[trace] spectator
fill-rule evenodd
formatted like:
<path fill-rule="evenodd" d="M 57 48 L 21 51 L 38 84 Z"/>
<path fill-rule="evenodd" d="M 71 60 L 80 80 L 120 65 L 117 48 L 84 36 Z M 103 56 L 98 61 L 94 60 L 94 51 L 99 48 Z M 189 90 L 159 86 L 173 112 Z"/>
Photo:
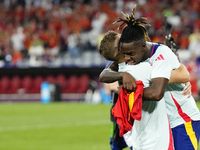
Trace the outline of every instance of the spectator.
<path fill-rule="evenodd" d="M 24 48 L 24 42 L 25 36 L 23 32 L 23 28 L 21 27 L 17 27 L 14 34 L 11 36 L 11 40 L 12 46 L 14 50 L 14 52 L 21 52 Z"/>
<path fill-rule="evenodd" d="M 154 41 L 160 40 L 159 41 L 164 42 L 163 35 L 162 23 L 164 19 L 164 15 L 168 15 L 168 26 L 174 25 L 174 29 L 171 36 L 177 35 L 177 43 L 181 48 L 195 53 L 198 58 L 200 56 L 199 45 L 199 31 L 200 23 L 199 14 L 200 10 L 199 8 L 200 2 L 195 0 L 185 1 L 175 0 L 177 1 L 171 1 L 163 0 L 165 1 L 151 0 L 129 1 L 125 0 L 105 1 L 96 0 L 80 1 L 76 0 L 72 1 L 66 0 L 2 0 L 0 4 L 1 11 L 0 14 L 0 45 L 3 46 L 2 50 L 6 53 L 11 54 L 13 59 L 13 65 L 25 59 L 30 59 L 27 56 L 27 50 L 29 49 L 34 33 L 39 32 L 39 37 L 44 44 L 44 48 L 47 53 L 50 62 L 52 62 L 60 55 L 65 53 L 67 54 L 71 52 L 67 49 L 72 46 L 68 45 L 68 38 L 73 41 L 69 31 L 73 30 L 79 40 L 72 43 L 77 43 L 76 51 L 76 55 L 81 56 L 81 52 L 88 50 L 97 50 L 98 43 L 97 39 L 101 34 L 106 32 L 109 30 L 117 30 L 117 24 L 113 25 L 113 19 L 121 15 L 119 10 L 123 10 L 124 13 L 129 12 L 135 3 L 138 3 L 138 8 L 135 13 L 136 17 L 144 16 L 148 18 L 147 22 L 151 24 L 151 28 L 147 28 L 151 39 Z M 3 42 L 6 34 L 6 41 L 11 41 L 13 50 L 11 50 L 8 42 Z M 189 42 L 188 41 L 188 35 L 190 35 Z M 17 30 L 22 32 L 18 34 Z"/>
<path fill-rule="evenodd" d="M 194 31 L 193 32 L 189 37 L 189 46 L 188 48 L 193 55 L 194 52 L 194 56 L 199 57 L 200 57 L 200 29 L 199 29 L 200 27 L 197 23 L 194 27 Z"/>
<path fill-rule="evenodd" d="M 33 40 L 30 44 L 29 53 L 30 57 L 29 61 L 29 65 L 32 67 L 41 67 L 43 64 L 43 57 L 45 52 L 44 49 L 43 45 L 43 41 L 39 39 L 39 35 L 36 33 L 34 34 L 33 35 Z"/>
<path fill-rule="evenodd" d="M 79 35 L 73 31 L 72 31 L 68 37 L 67 42 L 68 40 L 68 50 L 71 56 L 72 57 L 76 58 L 79 57 L 80 53 L 79 44 Z"/>
<path fill-rule="evenodd" d="M 199 91 L 197 83 L 198 83 L 198 65 L 196 61 L 196 58 L 195 53 L 192 53 L 190 60 L 186 63 L 186 66 L 190 74 L 190 82 L 192 87 L 191 92 L 192 90 L 192 96 L 193 96 L 195 100 L 199 100 Z"/>
<path fill-rule="evenodd" d="M 60 42 L 59 39 L 60 41 L 59 35 L 56 30 L 55 28 L 50 27 L 48 31 L 49 35 L 48 39 L 47 48 L 48 53 L 51 58 L 52 62 L 59 54 L 59 47 L 60 49 L 59 42 Z"/>
<path fill-rule="evenodd" d="M 19 26 L 20 27 L 17 27 L 14 33 L 11 37 L 11 41 L 13 50 L 13 55 L 12 59 L 13 65 L 17 65 L 17 63 L 23 59 L 22 51 L 24 50 L 24 40 L 25 36 L 23 32 L 23 28 Z"/>

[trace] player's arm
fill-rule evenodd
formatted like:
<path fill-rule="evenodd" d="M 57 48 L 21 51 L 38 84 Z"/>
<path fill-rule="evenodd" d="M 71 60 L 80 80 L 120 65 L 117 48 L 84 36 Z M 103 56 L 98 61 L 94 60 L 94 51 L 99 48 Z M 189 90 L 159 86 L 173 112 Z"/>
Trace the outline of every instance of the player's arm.
<path fill-rule="evenodd" d="M 185 96 L 188 95 L 189 98 L 192 94 L 191 89 L 190 79 L 190 75 L 187 69 L 184 65 L 180 63 L 180 67 L 178 69 L 174 70 L 172 70 L 169 82 L 168 82 L 169 84 L 174 83 L 185 83 L 186 87 L 182 94 Z"/>
<path fill-rule="evenodd" d="M 165 89 L 168 83 L 186 83 L 187 81 L 186 87 L 187 87 L 185 91 L 184 90 L 183 95 L 187 95 L 187 94 L 191 95 L 191 87 L 189 83 L 188 82 L 190 78 L 189 72 L 187 70 L 185 66 L 181 64 L 179 68 L 175 70 L 172 71 L 170 76 L 170 80 L 169 80 L 166 78 L 154 78 L 151 80 L 152 82 L 151 86 L 144 88 L 143 94 L 143 98 L 146 100 L 154 100 L 158 101 L 161 100 L 164 95 L 165 91 Z M 180 78 L 182 79 L 179 79 Z"/>
<path fill-rule="evenodd" d="M 174 83 L 185 83 L 189 81 L 190 81 L 190 75 L 187 69 L 184 65 L 180 63 L 180 67 L 178 69 L 172 70 L 169 82 L 168 82 L 169 84 Z"/>
<path fill-rule="evenodd" d="M 118 93 L 118 81 L 111 83 L 109 85 L 110 90 L 115 92 Z"/>
<path fill-rule="evenodd" d="M 152 100 L 157 101 L 161 100 L 164 95 L 166 86 L 167 86 L 169 80 L 167 78 L 163 78 L 159 77 L 161 78 L 154 78 L 150 81 L 152 82 L 151 86 L 150 86 L 146 88 L 144 88 L 143 93 L 143 99 L 146 100 Z"/>
<path fill-rule="evenodd" d="M 112 61 L 113 62 L 109 62 L 111 63 L 100 73 L 99 78 L 100 82 L 107 83 L 112 83 L 114 82 L 122 79 L 122 74 L 124 73 L 120 72 L 116 72 L 118 71 L 118 65 L 117 63 Z"/>
<path fill-rule="evenodd" d="M 188 72 L 185 66 L 181 64 L 179 68 L 171 72 L 170 80 L 169 80 L 166 78 L 154 78 L 150 81 L 152 82 L 151 86 L 144 88 L 143 94 L 143 98 L 146 100 L 154 100 L 158 101 L 161 100 L 164 95 L 167 84 L 171 82 L 172 83 L 184 83 L 190 80 L 189 76 L 190 77 Z M 184 91 L 188 94 L 190 94 L 190 85 L 187 85 L 188 92 L 186 91 Z M 182 79 L 179 79 L 180 78 Z M 171 80 L 173 81 L 170 81 Z"/>
<path fill-rule="evenodd" d="M 116 62 L 112 62 L 100 73 L 99 78 L 100 82 L 107 83 L 112 83 L 116 81 L 123 81 L 124 88 L 127 90 L 131 91 L 135 91 L 136 87 L 136 83 L 135 78 L 128 73 L 126 72 L 117 72 L 118 70 L 118 64 Z M 116 66 L 117 64 L 117 68 Z"/>

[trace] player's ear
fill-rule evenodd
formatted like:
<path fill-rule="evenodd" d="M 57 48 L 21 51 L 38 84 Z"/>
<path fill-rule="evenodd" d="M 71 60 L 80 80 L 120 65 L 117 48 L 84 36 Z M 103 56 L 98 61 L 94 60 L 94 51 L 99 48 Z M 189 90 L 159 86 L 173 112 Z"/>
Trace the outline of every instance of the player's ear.
<path fill-rule="evenodd" d="M 146 48 L 146 44 L 145 40 L 142 44 L 142 50 L 145 50 Z"/>

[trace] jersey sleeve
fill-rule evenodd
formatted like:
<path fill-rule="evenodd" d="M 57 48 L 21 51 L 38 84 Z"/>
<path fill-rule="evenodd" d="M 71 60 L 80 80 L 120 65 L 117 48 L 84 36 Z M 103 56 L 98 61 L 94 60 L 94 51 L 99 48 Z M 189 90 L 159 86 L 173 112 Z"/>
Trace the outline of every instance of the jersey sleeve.
<path fill-rule="evenodd" d="M 163 45 L 159 47 L 154 55 L 152 62 L 151 60 L 153 67 L 151 77 L 152 78 L 158 78 L 160 77 L 170 79 L 171 71 L 174 69 L 178 69 L 180 66 L 180 64 L 177 57 L 168 47 Z"/>

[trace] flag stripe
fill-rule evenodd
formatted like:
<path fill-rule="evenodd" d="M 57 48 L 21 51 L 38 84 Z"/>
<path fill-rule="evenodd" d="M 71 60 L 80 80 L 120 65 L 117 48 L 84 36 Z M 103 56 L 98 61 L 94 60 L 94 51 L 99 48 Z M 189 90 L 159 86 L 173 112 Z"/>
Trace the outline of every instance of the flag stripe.
<path fill-rule="evenodd" d="M 185 125 L 185 127 L 187 134 L 189 137 L 191 141 L 194 148 L 194 150 L 197 150 L 197 139 L 194 131 L 193 130 L 192 124 L 191 121 L 189 122 L 187 122 L 183 125 Z"/>
<path fill-rule="evenodd" d="M 128 122 L 130 119 L 130 117 L 134 103 L 134 92 L 131 92 L 131 94 L 129 94 L 129 101 L 128 99 L 129 107 L 129 115 Z"/>

